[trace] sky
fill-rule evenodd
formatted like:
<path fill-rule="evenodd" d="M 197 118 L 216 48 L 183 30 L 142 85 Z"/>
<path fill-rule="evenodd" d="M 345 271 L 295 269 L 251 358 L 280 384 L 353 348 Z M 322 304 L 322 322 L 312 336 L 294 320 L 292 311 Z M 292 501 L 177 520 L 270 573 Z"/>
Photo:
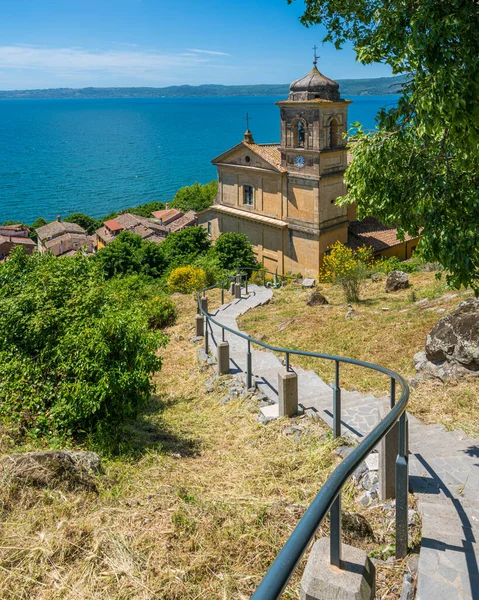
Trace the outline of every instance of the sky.
<path fill-rule="evenodd" d="M 351 45 L 337 52 L 331 44 L 321 44 L 326 31 L 320 27 L 305 28 L 299 21 L 304 5 L 303 0 L 297 0 L 290 6 L 283 0 L 95 0 L 0 0 L 0 90 L 69 87 L 87 87 L 197 85 L 205 83 L 233 84 L 288 83 L 308 72 L 311 66 L 314 44 L 318 46 L 319 59 L 318 67 L 326 75 L 334 79 L 391 76 L 390 68 L 381 64 L 365 66 L 357 64 Z"/>

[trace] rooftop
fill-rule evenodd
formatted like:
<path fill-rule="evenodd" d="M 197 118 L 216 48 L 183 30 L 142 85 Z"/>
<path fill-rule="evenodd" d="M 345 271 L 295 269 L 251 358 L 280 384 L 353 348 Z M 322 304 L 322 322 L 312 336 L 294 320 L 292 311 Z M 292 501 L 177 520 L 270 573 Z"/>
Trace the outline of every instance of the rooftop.
<path fill-rule="evenodd" d="M 75 233 L 80 234 L 87 235 L 86 231 L 80 226 L 75 223 L 71 223 L 57 220 L 48 224 L 36 229 L 39 239 L 43 241 L 49 240 L 65 233 Z"/>
<path fill-rule="evenodd" d="M 378 252 L 393 247 L 402 243 L 398 236 L 397 228 L 383 225 L 376 219 L 372 217 L 368 217 L 360 221 L 354 221 L 349 224 L 348 239 L 348 244 L 354 249 L 364 246 L 371 246 L 375 252 Z M 405 241 L 410 241 L 419 238 L 405 234 Z"/>

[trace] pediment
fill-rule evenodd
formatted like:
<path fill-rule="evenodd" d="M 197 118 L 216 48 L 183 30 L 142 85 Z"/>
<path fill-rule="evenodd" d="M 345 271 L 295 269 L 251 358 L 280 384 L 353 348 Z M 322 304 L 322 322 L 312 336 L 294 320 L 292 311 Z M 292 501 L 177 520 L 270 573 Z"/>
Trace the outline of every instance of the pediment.
<path fill-rule="evenodd" d="M 282 170 L 271 161 L 260 155 L 254 144 L 250 144 L 240 143 L 240 144 L 219 156 L 212 161 L 213 164 L 229 165 L 247 168 L 258 168 L 278 173 Z M 260 150 L 263 147 L 259 146 Z"/>

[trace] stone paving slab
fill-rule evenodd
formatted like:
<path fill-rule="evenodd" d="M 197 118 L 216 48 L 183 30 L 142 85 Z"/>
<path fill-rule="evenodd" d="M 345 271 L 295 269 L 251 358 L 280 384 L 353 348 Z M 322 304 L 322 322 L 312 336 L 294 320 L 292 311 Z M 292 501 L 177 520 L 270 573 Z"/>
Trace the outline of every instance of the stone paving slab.
<path fill-rule="evenodd" d="M 409 455 L 410 489 L 418 497 L 418 509 L 422 519 L 423 535 L 418 567 L 417 600 L 479 600 L 479 440 L 467 438 L 463 431 L 449 432 L 442 424 L 425 425 L 412 415 L 408 415 L 409 427 Z M 342 390 L 342 434 L 358 439 L 368 434 L 378 421 L 380 404 L 388 405 L 390 400 L 352 391 Z M 300 406 L 308 415 L 315 416 L 332 426 L 333 389 L 315 373 L 291 365 L 298 374 L 298 390 Z M 252 366 L 257 386 L 273 403 L 262 408 L 263 422 L 278 418 L 277 376 L 284 367 L 281 359 L 270 352 L 252 348 Z M 248 295 L 223 305 L 216 313 L 215 319 L 237 331 L 237 317 L 251 309 L 269 302 L 273 294 L 272 290 L 251 284 Z M 225 339 L 230 342 L 231 369 L 245 378 L 247 341 L 226 331 Z M 211 331 L 211 349 L 221 338 L 221 328 L 213 324 Z"/>

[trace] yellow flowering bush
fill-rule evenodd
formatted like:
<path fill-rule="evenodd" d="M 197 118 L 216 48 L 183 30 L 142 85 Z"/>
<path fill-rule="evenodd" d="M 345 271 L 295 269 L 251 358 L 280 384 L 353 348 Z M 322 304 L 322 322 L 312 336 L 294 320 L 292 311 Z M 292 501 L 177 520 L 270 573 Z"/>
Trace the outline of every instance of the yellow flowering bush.
<path fill-rule="evenodd" d="M 320 277 L 321 281 L 341 284 L 345 293 L 347 301 L 358 301 L 360 293 L 361 283 L 368 275 L 373 265 L 374 261 L 371 248 L 366 247 L 362 247 L 357 250 L 354 250 L 337 241 L 329 249 L 329 253 L 324 256 Z"/>
<path fill-rule="evenodd" d="M 184 294 L 200 290 L 206 286 L 207 276 L 205 269 L 189 265 L 191 266 L 178 267 L 172 270 L 168 279 L 168 285 L 171 292 L 179 292 Z"/>

